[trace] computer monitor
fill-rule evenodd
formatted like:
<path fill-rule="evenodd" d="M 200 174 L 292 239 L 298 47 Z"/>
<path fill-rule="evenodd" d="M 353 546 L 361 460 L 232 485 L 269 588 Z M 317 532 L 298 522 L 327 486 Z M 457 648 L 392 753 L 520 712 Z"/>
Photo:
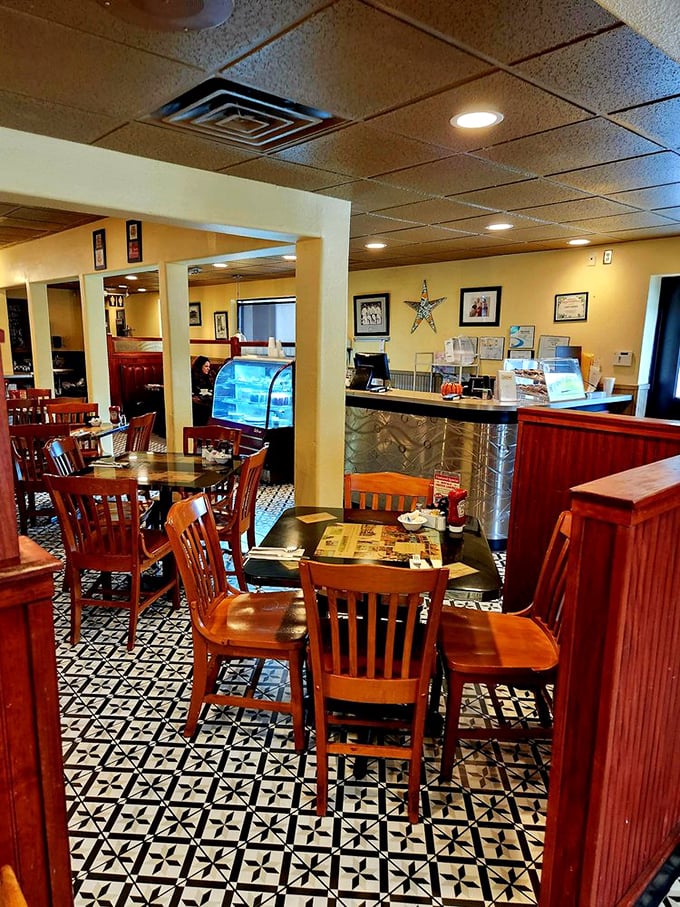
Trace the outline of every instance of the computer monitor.
<path fill-rule="evenodd" d="M 371 382 L 372 386 L 382 385 L 387 386 L 390 380 L 390 376 L 389 363 L 387 353 L 354 353 L 354 362 L 355 368 L 362 367 L 368 367 L 372 368 L 372 378 Z"/>

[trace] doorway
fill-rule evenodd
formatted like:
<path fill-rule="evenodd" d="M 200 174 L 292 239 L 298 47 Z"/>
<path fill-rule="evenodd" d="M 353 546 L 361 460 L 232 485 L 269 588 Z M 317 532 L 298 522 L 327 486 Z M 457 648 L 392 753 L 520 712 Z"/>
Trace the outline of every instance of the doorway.
<path fill-rule="evenodd" d="M 680 420 L 680 276 L 662 277 L 660 290 L 658 311 L 654 342 L 646 416 L 665 419 Z"/>

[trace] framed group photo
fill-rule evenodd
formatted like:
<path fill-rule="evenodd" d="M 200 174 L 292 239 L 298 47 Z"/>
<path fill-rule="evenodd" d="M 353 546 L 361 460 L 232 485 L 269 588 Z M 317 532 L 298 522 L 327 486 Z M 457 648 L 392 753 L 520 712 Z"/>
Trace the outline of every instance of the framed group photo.
<path fill-rule="evenodd" d="M 389 336 L 389 303 L 390 297 L 388 293 L 354 296 L 354 336 Z"/>
<path fill-rule="evenodd" d="M 216 311 L 214 314 L 214 322 L 215 340 L 225 340 L 229 339 L 228 320 L 228 311 Z"/>
<path fill-rule="evenodd" d="M 588 292 L 578 292 L 580 293 L 560 294 L 555 295 L 554 322 L 575 321 L 586 321 L 588 308 Z"/>
<path fill-rule="evenodd" d="M 479 325 L 498 326 L 500 321 L 501 286 L 492 286 L 490 287 L 462 288 L 460 292 L 460 311 L 459 322 L 460 326 L 474 326 Z"/>

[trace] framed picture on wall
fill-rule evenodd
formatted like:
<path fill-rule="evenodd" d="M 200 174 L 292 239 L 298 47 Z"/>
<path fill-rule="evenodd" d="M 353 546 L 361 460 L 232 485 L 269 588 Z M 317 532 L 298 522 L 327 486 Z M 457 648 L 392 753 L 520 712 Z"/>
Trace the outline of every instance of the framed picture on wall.
<path fill-rule="evenodd" d="M 189 327 L 202 326 L 202 319 L 201 302 L 189 302 Z"/>
<path fill-rule="evenodd" d="M 462 288 L 460 292 L 460 313 L 459 322 L 460 326 L 471 326 L 482 325 L 495 326 L 499 325 L 500 318 L 501 286 L 492 286 L 490 287 Z"/>
<path fill-rule="evenodd" d="M 127 255 L 127 263 L 138 263 L 142 261 L 142 225 L 141 221 L 135 220 L 127 220 L 126 225 Z"/>
<path fill-rule="evenodd" d="M 218 311 L 214 313 L 214 320 L 215 340 L 225 340 L 229 339 L 228 320 L 228 311 Z"/>
<path fill-rule="evenodd" d="M 540 335 L 538 347 L 538 358 L 556 358 L 556 346 L 568 346 L 570 338 L 565 335 Z"/>
<path fill-rule="evenodd" d="M 505 337 L 479 337 L 479 350 L 478 354 L 480 360 L 502 360 L 504 356 Z"/>
<path fill-rule="evenodd" d="M 106 246 L 105 229 L 94 230 L 92 234 L 93 240 L 93 247 L 94 269 L 97 270 L 105 270 L 107 265 L 106 258 Z"/>
<path fill-rule="evenodd" d="M 588 299 L 588 292 L 578 292 L 580 293 L 561 294 L 555 295 L 554 322 L 573 321 L 587 321 Z"/>
<path fill-rule="evenodd" d="M 389 336 L 389 293 L 378 294 L 358 295 L 353 297 L 354 303 L 354 336 Z"/>

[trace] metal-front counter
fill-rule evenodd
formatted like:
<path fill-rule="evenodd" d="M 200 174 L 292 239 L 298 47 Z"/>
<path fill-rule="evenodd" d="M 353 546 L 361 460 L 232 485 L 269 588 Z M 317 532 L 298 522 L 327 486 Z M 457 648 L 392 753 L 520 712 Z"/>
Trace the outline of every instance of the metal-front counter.
<path fill-rule="evenodd" d="M 395 471 L 416 476 L 430 476 L 437 470 L 460 472 L 462 484 L 468 491 L 468 511 L 480 519 L 491 548 L 505 548 L 517 435 L 517 410 L 521 404 L 467 399 L 445 401 L 439 394 L 399 390 L 382 393 L 348 390 L 346 396 L 345 472 Z M 551 408 L 568 408 L 619 412 L 632 400 L 631 395 L 599 395 L 585 399 L 551 404 Z"/>

